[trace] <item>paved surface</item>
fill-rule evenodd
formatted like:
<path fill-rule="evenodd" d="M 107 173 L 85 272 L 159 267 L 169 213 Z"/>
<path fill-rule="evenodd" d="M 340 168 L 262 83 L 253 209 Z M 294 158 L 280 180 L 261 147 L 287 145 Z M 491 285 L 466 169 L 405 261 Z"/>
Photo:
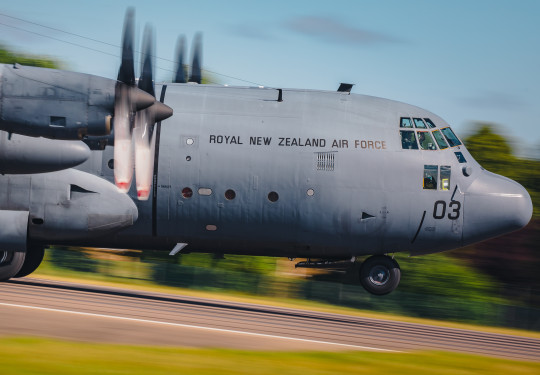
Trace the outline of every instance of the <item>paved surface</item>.
<path fill-rule="evenodd" d="M 19 335 L 52 337 L 80 341 L 124 343 L 147 345 L 167 345 L 197 347 L 219 347 L 261 350 L 312 350 L 335 351 L 340 350 L 407 351 L 425 349 L 437 349 L 481 354 L 499 357 L 540 361 L 540 339 L 490 333 L 343 315 L 182 296 L 36 279 L 26 278 L 0 284 L 0 335 L 7 336 Z"/>

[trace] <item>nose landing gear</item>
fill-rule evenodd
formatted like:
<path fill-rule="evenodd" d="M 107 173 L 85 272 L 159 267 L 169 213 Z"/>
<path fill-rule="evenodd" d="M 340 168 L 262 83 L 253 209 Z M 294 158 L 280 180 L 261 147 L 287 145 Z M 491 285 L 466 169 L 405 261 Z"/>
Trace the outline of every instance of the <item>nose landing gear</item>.
<path fill-rule="evenodd" d="M 369 292 L 376 295 L 384 295 L 393 291 L 399 284 L 401 273 L 398 263 L 390 257 L 383 255 L 377 255 L 367 258 L 362 264 L 360 270 L 360 281 L 363 287 Z"/>

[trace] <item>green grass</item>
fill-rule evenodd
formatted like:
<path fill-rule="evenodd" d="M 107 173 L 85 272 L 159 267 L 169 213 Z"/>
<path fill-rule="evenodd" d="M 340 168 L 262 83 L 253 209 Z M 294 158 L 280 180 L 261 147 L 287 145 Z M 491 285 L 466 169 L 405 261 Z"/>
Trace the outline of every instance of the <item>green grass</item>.
<path fill-rule="evenodd" d="M 1 338 L 0 343 L 0 366 L 2 374 L 113 374 L 222 374 L 278 374 L 282 375 L 291 374 L 359 374 L 366 373 L 386 374 L 492 374 L 540 374 L 540 362 L 532 362 L 505 360 L 472 355 L 443 352 L 418 352 L 397 354 L 366 352 L 346 352 L 334 353 L 312 352 L 278 352 L 152 347 L 71 342 L 57 340 L 34 338 Z"/>

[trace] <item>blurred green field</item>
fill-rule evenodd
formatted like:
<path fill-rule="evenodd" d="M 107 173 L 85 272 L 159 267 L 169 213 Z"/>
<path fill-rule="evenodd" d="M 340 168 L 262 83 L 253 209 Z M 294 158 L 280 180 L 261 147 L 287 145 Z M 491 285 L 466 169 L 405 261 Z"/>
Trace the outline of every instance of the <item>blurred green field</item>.
<path fill-rule="evenodd" d="M 31 277 L 57 277 L 86 281 L 115 283 L 131 287 L 162 288 L 167 292 L 175 293 L 175 289 L 181 288 L 181 293 L 202 293 L 249 299 L 266 300 L 273 304 L 277 302 L 309 307 L 323 306 L 327 309 L 342 309 L 346 313 L 357 311 L 398 315 L 406 317 L 465 323 L 486 326 L 540 330 L 540 310 L 518 302 L 510 301 L 500 293 L 499 284 L 492 278 L 476 271 L 464 261 L 445 254 L 437 254 L 411 258 L 403 254 L 395 255 L 403 270 L 402 283 L 396 291 L 386 296 L 372 296 L 359 285 L 342 283 L 341 275 L 304 275 L 294 270 L 294 262 L 278 261 L 274 258 L 256 257 L 228 256 L 224 259 L 214 259 L 208 254 L 186 254 L 175 258 L 160 254 L 118 255 L 96 251 L 64 248 L 53 248 L 46 251 L 45 261 Z"/>
<path fill-rule="evenodd" d="M 56 374 L 154 374 L 266 374 L 294 375 L 325 374 L 360 374 L 364 373 L 383 374 L 470 374 L 540 374 L 540 362 L 531 362 L 507 360 L 471 355 L 442 352 L 385 353 L 363 352 L 342 352 L 338 353 L 316 352 L 279 352 L 153 347 L 84 343 L 34 338 L 1 338 L 0 343 L 0 366 L 2 374 Z"/>

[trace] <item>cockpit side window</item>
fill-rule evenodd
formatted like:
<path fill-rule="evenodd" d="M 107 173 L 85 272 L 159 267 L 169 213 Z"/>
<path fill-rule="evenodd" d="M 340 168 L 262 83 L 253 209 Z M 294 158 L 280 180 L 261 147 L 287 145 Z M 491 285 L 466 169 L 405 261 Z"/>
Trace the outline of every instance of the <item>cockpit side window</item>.
<path fill-rule="evenodd" d="M 434 130 L 432 133 L 438 145 L 441 150 L 444 149 L 448 148 L 448 145 L 445 139 L 439 130 Z"/>
<path fill-rule="evenodd" d="M 418 139 L 420 146 L 422 150 L 437 150 L 437 147 L 436 147 L 430 132 L 426 131 L 418 131 Z"/>
<path fill-rule="evenodd" d="M 423 189 L 436 190 L 437 190 L 438 169 L 438 165 L 424 165 L 424 166 Z"/>
<path fill-rule="evenodd" d="M 414 131 L 407 131 L 401 130 L 400 133 L 401 137 L 402 147 L 404 149 L 418 149 L 418 146 L 416 138 L 415 133 Z"/>
<path fill-rule="evenodd" d="M 416 128 L 420 128 L 425 129 L 427 128 L 425 124 L 421 118 L 414 118 L 414 123 Z"/>
<path fill-rule="evenodd" d="M 462 144 L 461 142 L 454 133 L 449 127 L 448 127 L 441 129 L 442 132 L 448 142 L 451 148 L 452 147 L 458 146 Z"/>
<path fill-rule="evenodd" d="M 451 167 L 449 166 L 441 166 L 440 169 L 440 182 L 441 180 L 440 189 L 443 190 L 448 190 L 450 189 L 450 185 Z"/>
<path fill-rule="evenodd" d="M 411 119 L 406 117 L 401 117 L 400 122 L 400 127 L 403 128 L 413 128 L 413 125 Z"/>
<path fill-rule="evenodd" d="M 424 120 L 429 127 L 430 128 L 434 128 L 437 126 L 428 118 L 424 118 Z"/>

